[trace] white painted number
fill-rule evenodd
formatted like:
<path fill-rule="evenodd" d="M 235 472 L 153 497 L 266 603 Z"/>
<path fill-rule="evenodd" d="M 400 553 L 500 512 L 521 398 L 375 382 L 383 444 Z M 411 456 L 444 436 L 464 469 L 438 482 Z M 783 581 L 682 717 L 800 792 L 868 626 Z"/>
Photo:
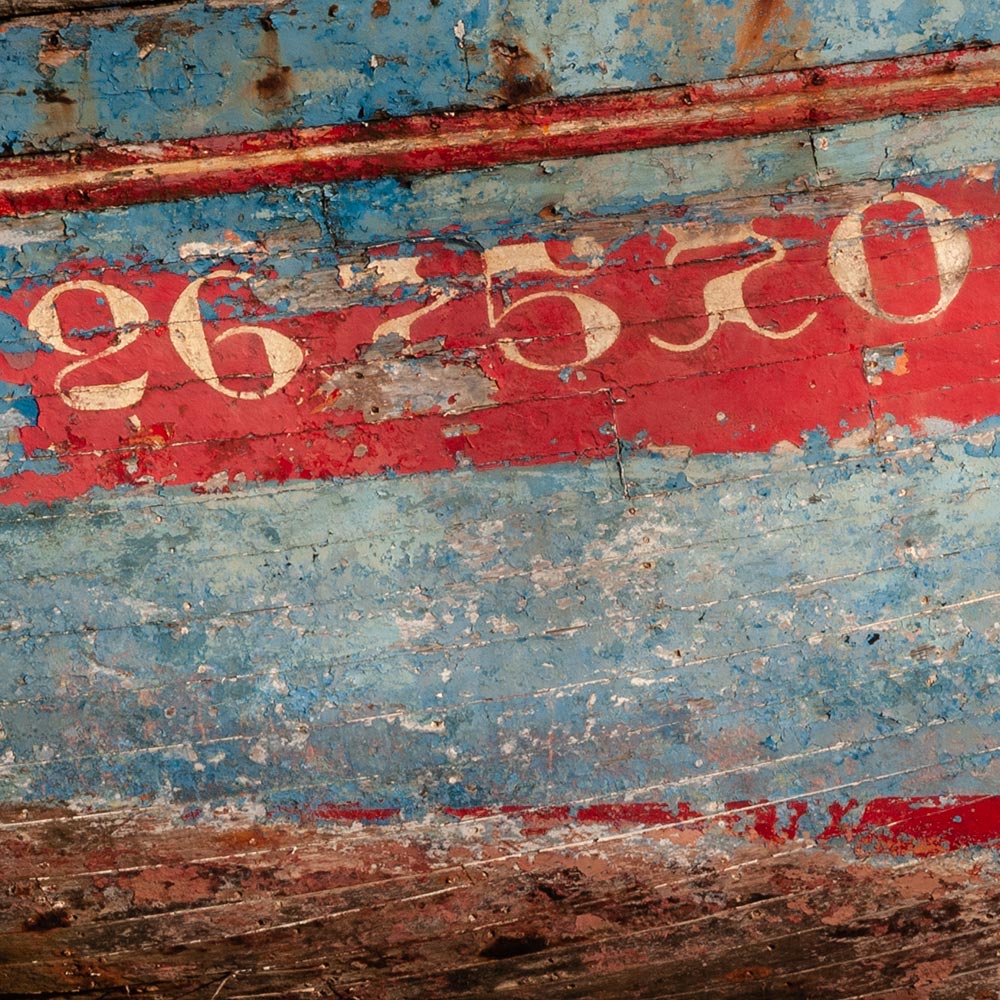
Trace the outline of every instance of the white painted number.
<path fill-rule="evenodd" d="M 132 344 L 141 335 L 141 325 L 149 321 L 147 310 L 134 296 L 113 286 L 90 280 L 63 282 L 49 290 L 30 312 L 26 323 L 43 344 L 60 353 L 78 356 L 83 358 L 64 367 L 55 378 L 54 388 L 68 405 L 76 409 L 95 411 L 132 407 L 142 398 L 148 379 L 148 372 L 125 382 L 63 388 L 63 382 L 67 376 L 89 364 L 117 353 Z M 86 352 L 69 346 L 64 339 L 56 304 L 60 296 L 70 291 L 88 291 L 104 299 L 117 332 L 110 346 L 91 356 L 85 356 Z"/>
<path fill-rule="evenodd" d="M 54 389 L 69 406 L 79 410 L 112 410 L 130 407 L 142 400 L 150 373 L 121 382 L 63 387 L 68 376 L 95 362 L 116 354 L 135 342 L 150 319 L 144 305 L 130 293 L 96 280 L 65 281 L 49 290 L 30 312 L 26 323 L 44 345 L 57 352 L 77 357 L 56 375 Z M 179 296 L 169 315 L 169 334 L 174 349 L 193 374 L 222 395 L 235 399 L 263 399 L 287 387 L 302 365 L 305 353 L 295 341 L 271 327 L 236 324 L 208 341 L 198 295 L 206 282 L 218 279 L 246 280 L 249 275 L 226 269 L 194 280 Z M 498 310 L 495 285 L 498 275 L 554 275 L 573 278 L 591 276 L 603 262 L 603 249 L 591 240 L 574 243 L 574 252 L 590 258 L 591 267 L 567 268 L 554 264 L 544 243 L 538 242 L 494 247 L 483 252 L 488 327 L 493 331 L 514 312 L 544 299 L 562 299 L 575 310 L 583 330 L 582 355 L 551 363 L 533 360 L 522 352 L 522 342 L 509 338 L 499 339 L 498 346 L 507 359 L 529 369 L 555 372 L 592 363 L 616 343 L 621 331 L 621 319 L 611 308 L 589 295 L 574 291 L 553 290 L 531 293 Z M 943 206 L 923 195 L 891 192 L 880 202 L 912 204 L 922 217 L 933 249 L 939 286 L 938 299 L 931 309 L 911 315 L 889 312 L 878 303 L 864 246 L 864 217 L 871 204 L 850 213 L 835 227 L 827 257 L 831 274 L 842 291 L 868 314 L 894 323 L 921 324 L 943 313 L 957 296 L 971 267 L 971 245 L 964 228 Z M 756 232 L 752 223 L 684 230 L 664 258 L 666 266 L 673 266 L 685 252 L 747 244 L 756 252 L 752 262 L 709 280 L 701 293 L 708 327 L 693 341 L 677 342 L 653 335 L 649 337 L 656 346 L 671 352 L 692 352 L 708 344 L 725 322 L 739 324 L 755 334 L 775 341 L 798 337 L 818 316 L 814 311 L 790 329 L 773 329 L 756 321 L 745 300 L 745 284 L 751 273 L 783 262 L 788 252 L 779 239 Z M 108 308 L 116 333 L 110 345 L 91 355 L 67 343 L 57 309 L 58 299 L 68 292 L 90 292 Z M 257 337 L 267 358 L 266 387 L 240 390 L 223 384 L 212 357 L 212 347 L 239 336 Z M 373 333 L 373 342 L 394 335 L 409 343 L 414 323 L 450 302 L 460 293 L 457 288 L 439 292 L 409 314 L 383 321 Z M 426 284 L 417 269 L 421 259 L 414 256 L 372 261 L 366 270 L 376 272 L 375 287 Z M 341 270 L 345 288 L 361 280 L 346 264 Z M 562 337 L 564 330 L 536 330 L 539 337 Z M 223 378 L 257 378 L 253 373 Z"/>
<path fill-rule="evenodd" d="M 786 249 L 778 239 L 758 234 L 752 227 L 738 226 L 713 227 L 695 232 L 684 232 L 666 255 L 665 263 L 672 266 L 680 255 L 691 250 L 756 241 L 760 249 L 770 250 L 772 255 L 740 269 L 711 279 L 704 287 L 703 299 L 708 321 L 707 329 L 699 338 L 691 342 L 679 343 L 651 335 L 652 342 L 663 349 L 673 352 L 687 352 L 696 350 L 708 344 L 721 326 L 727 322 L 742 324 L 754 333 L 772 340 L 789 339 L 799 335 L 816 319 L 817 313 L 813 312 L 794 328 L 787 330 L 775 330 L 759 325 L 749 311 L 744 298 L 744 283 L 752 272 L 778 263 L 786 257 Z"/>
<path fill-rule="evenodd" d="M 930 198 L 911 193 L 890 193 L 880 200 L 885 203 L 907 202 L 916 206 L 923 216 L 933 248 L 940 288 L 938 300 L 930 310 L 912 315 L 890 313 L 878 304 L 863 243 L 863 217 L 870 205 L 853 212 L 841 221 L 832 235 L 829 251 L 829 268 L 837 284 L 852 301 L 873 316 L 896 323 L 912 324 L 925 322 L 941 314 L 956 297 L 963 284 L 971 263 L 971 248 L 969 238 L 958 222 L 950 216 L 945 208 Z"/>
<path fill-rule="evenodd" d="M 518 343 L 512 339 L 501 339 L 498 344 L 505 357 L 527 368 L 542 371 L 560 371 L 567 367 L 579 367 L 589 364 L 610 348 L 617 340 L 621 327 L 620 318 L 612 309 L 590 296 L 574 292 L 558 291 L 539 292 L 527 295 L 498 313 L 493 304 L 493 282 L 497 274 L 508 272 L 516 274 L 546 272 L 571 276 L 586 276 L 594 273 L 596 267 L 581 269 L 561 268 L 553 263 L 544 244 L 539 242 L 495 247 L 484 252 L 487 311 L 490 328 L 496 328 L 503 319 L 514 311 L 535 301 L 550 298 L 562 298 L 571 304 L 577 313 L 583 326 L 585 353 L 583 357 L 557 364 L 546 364 L 534 361 L 524 356 Z M 545 335 L 556 336 L 561 331 L 544 331 Z"/>
<path fill-rule="evenodd" d="M 412 338 L 412 327 L 417 321 L 445 305 L 458 295 L 457 289 L 449 289 L 436 297 L 432 297 L 426 304 L 408 314 L 386 320 L 379 325 L 373 333 L 372 339 L 374 343 L 386 337 L 396 336 L 406 343 L 410 343 Z M 422 258 L 413 256 L 374 261 L 368 264 L 366 271 L 373 270 L 379 274 L 375 284 L 376 288 L 402 284 L 411 285 L 425 285 L 425 279 L 419 275 L 417 268 Z"/>
<path fill-rule="evenodd" d="M 259 337 L 269 364 L 271 384 L 262 390 L 234 390 L 222 384 L 214 366 L 202 319 L 198 295 L 205 281 L 223 278 L 245 279 L 249 276 L 233 271 L 217 271 L 191 283 L 178 298 L 169 316 L 169 328 L 171 340 L 179 356 L 195 375 L 221 394 L 237 399 L 258 399 L 273 395 L 286 386 L 298 371 L 304 358 L 303 350 L 288 337 L 271 328 L 253 325 L 237 325 L 226 330 L 213 340 L 216 345 L 242 334 Z"/>

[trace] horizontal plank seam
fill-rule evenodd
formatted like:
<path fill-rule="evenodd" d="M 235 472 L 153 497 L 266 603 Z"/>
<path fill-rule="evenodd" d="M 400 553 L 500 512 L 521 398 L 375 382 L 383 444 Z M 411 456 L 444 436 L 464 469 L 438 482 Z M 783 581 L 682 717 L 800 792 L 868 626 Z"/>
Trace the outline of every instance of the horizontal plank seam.
<path fill-rule="evenodd" d="M 501 109 L 436 112 L 381 121 L 145 143 L 109 145 L 0 159 L 0 216 L 28 215 L 49 210 L 119 206 L 133 203 L 242 192 L 263 187 L 369 179 L 381 176 L 430 174 L 503 165 L 772 134 L 910 114 L 923 114 L 994 105 L 1000 102 L 1000 46 L 984 46 L 822 68 L 787 71 L 636 92 L 554 100 Z"/>

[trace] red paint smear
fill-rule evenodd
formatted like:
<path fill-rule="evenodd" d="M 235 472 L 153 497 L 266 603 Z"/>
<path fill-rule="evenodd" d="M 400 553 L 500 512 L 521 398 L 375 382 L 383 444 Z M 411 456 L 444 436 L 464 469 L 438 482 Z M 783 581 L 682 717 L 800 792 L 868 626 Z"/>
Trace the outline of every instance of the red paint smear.
<path fill-rule="evenodd" d="M 876 852 L 920 856 L 931 856 L 962 848 L 986 845 L 1000 839 L 1000 796 L 939 796 L 914 799 L 881 798 L 869 802 L 852 834 L 855 841 L 866 849 Z"/>
<path fill-rule="evenodd" d="M 780 803 L 742 801 L 726 803 L 726 812 L 707 816 L 683 802 L 672 804 L 656 802 L 606 803 L 578 807 L 564 806 L 533 807 L 528 805 L 445 807 L 439 814 L 459 821 L 508 819 L 519 823 L 524 837 L 541 837 L 561 828 L 599 826 L 640 833 L 644 830 L 679 827 L 703 834 L 713 831 L 779 846 L 802 840 L 799 833 L 800 823 L 813 810 L 830 814 L 830 823 L 815 839 L 820 845 L 840 841 L 859 855 L 931 856 L 968 848 L 993 846 L 1000 842 L 1000 795 L 958 795 L 954 796 L 886 797 L 870 800 L 862 809 L 854 798 L 845 802 L 811 802 L 799 799 Z M 279 806 L 273 811 L 307 824 L 321 822 L 379 824 L 404 819 L 401 808 L 367 808 L 357 803 L 325 803 L 315 806 Z M 201 812 L 193 808 L 185 811 L 184 819 L 195 819 Z"/>
<path fill-rule="evenodd" d="M 1000 796 L 963 795 L 910 798 L 881 798 L 870 801 L 852 823 L 845 818 L 860 809 L 856 799 L 822 805 L 799 800 L 780 803 L 726 802 L 726 812 L 707 817 L 686 803 L 671 804 L 652 802 L 597 804 L 578 808 L 558 807 L 538 809 L 522 806 L 445 809 L 443 813 L 461 819 L 485 819 L 505 815 L 521 819 L 524 836 L 538 836 L 560 825 L 602 825 L 621 830 L 681 826 L 703 833 L 715 828 L 743 838 L 759 839 L 777 845 L 797 840 L 801 820 L 813 809 L 827 810 L 832 820 L 816 840 L 823 844 L 837 839 L 850 845 L 856 853 L 928 856 L 971 847 L 983 847 L 1000 841 Z"/>
<path fill-rule="evenodd" d="M 512 109 L 441 113 L 377 122 L 78 150 L 66 154 L 12 158 L 0 166 L 0 214 L 22 214 L 77 207 L 91 208 L 187 196 L 242 192 L 256 187 L 327 182 L 455 170 L 756 135 L 904 114 L 933 112 L 991 104 L 1000 99 L 999 47 L 983 47 L 825 68 L 783 72 L 617 95 L 536 103 Z M 3 182 L 43 177 L 45 182 L 27 190 L 3 186 Z M 268 154 L 266 161 L 245 158 Z M 165 164 L 171 172 L 156 173 Z"/>
<path fill-rule="evenodd" d="M 334 803 L 322 803 L 315 806 L 289 806 L 283 805 L 275 808 L 274 812 L 282 815 L 294 817 L 298 823 L 310 824 L 319 822 L 349 824 L 381 824 L 400 818 L 401 810 L 397 808 L 367 808 L 355 803 L 344 804 Z"/>
<path fill-rule="evenodd" d="M 642 802 L 640 803 L 606 804 L 595 805 L 579 808 L 574 815 L 579 823 L 593 823 L 618 827 L 637 825 L 641 826 L 670 825 L 700 820 L 702 815 L 684 803 L 679 803 L 675 808 L 664 804 Z"/>
<path fill-rule="evenodd" d="M 60 280 L 101 281 L 137 298 L 150 317 L 135 340 L 102 360 L 94 356 L 111 345 L 112 313 L 87 290 L 67 293 L 57 301 L 65 344 L 94 359 L 63 377 L 63 390 L 149 377 L 145 393 L 133 406 L 111 410 L 76 410 L 54 390 L 57 376 L 82 357 L 53 351 L 0 357 L 0 380 L 29 384 L 39 409 L 38 423 L 16 432 L 28 458 L 58 459 L 58 474 L 23 471 L 0 481 L 0 502 L 50 501 L 82 495 L 93 487 L 188 485 L 199 491 L 229 491 L 241 480 L 272 482 L 610 458 L 621 441 L 652 449 L 675 446 L 702 453 L 764 452 L 785 441 L 798 446 L 811 431 L 835 439 L 870 426 L 873 413 L 922 432 L 935 418 L 965 426 L 1000 413 L 1000 369 L 991 381 L 993 276 L 1000 261 L 1000 200 L 991 183 L 960 177 L 925 192 L 956 217 L 972 215 L 978 222 L 968 230 L 973 264 L 958 294 L 941 315 L 913 325 L 872 316 L 840 291 L 829 269 L 826 252 L 838 218 L 818 220 L 786 213 L 754 222 L 756 238 L 781 240 L 787 251 L 780 262 L 765 246 L 753 260 L 775 262 L 747 273 L 742 290 L 749 316 L 764 329 L 791 330 L 815 312 L 817 318 L 793 339 L 772 339 L 742 322 L 726 321 L 699 350 L 669 352 L 651 339 L 689 345 L 706 334 L 705 286 L 746 266 L 747 243 L 685 251 L 669 266 L 665 259 L 682 231 L 668 223 L 660 233 L 642 233 L 614 244 L 596 270 L 573 257 L 569 241 L 548 241 L 549 260 L 571 274 L 538 271 L 496 276 L 493 294 L 499 320 L 489 325 L 481 255 L 432 241 L 419 243 L 421 280 L 464 274 L 463 282 L 446 285 L 458 295 L 412 324 L 410 352 L 391 357 L 391 371 L 371 343 L 376 327 L 428 303 L 392 293 L 336 311 L 286 317 L 255 300 L 243 278 L 207 281 L 200 292 L 209 354 L 224 388 L 266 391 L 269 376 L 238 377 L 267 365 L 259 336 L 236 328 L 262 326 L 300 346 L 306 360 L 288 386 L 263 398 L 232 398 L 193 376 L 168 336 L 168 318 L 189 277 L 147 267 L 120 271 L 99 263 L 63 267 Z M 622 329 L 612 345 L 584 366 L 585 336 L 570 294 L 592 298 L 618 315 Z M 938 289 L 932 253 L 909 256 L 903 239 L 879 264 L 880 282 L 925 282 Z M 420 377 L 405 381 L 418 370 L 469 376 L 490 391 L 481 408 L 461 412 L 461 386 L 428 402 Z M 352 388 L 378 378 L 405 384 L 416 402 L 376 415 Z M 899 343 L 907 364 L 867 383 L 861 349 Z M 22 324 L 50 286 L 28 285 L 3 305 Z M 866 214 L 891 223 L 899 205 L 877 205 Z M 508 356 L 512 341 L 526 361 L 550 371 L 519 364 Z M 88 337 L 72 333 L 104 324 L 104 331 Z M 888 236 L 880 230 L 875 238 L 886 252 Z"/>

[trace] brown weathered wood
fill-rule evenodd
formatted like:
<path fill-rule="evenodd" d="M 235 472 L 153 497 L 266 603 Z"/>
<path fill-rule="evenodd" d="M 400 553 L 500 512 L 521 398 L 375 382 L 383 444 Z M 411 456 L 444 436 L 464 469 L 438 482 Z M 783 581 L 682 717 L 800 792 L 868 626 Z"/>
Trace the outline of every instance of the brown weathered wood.
<path fill-rule="evenodd" d="M 11 98 L 0 189 L 3 212 L 83 208 L 1 225 L 0 458 L 6 470 L 0 525 L 0 997 L 261 997 L 816 1000 L 998 1000 L 1000 887 L 996 660 L 998 626 L 996 268 L 999 47 L 948 37 L 949 53 L 914 57 L 914 14 L 877 53 L 804 42 L 756 62 L 785 15 L 746 0 L 733 64 L 669 90 L 655 73 L 672 42 L 650 25 L 651 0 L 614 41 L 650 52 L 594 89 L 567 73 L 569 57 L 606 69 L 601 38 L 572 39 L 561 53 L 441 10 L 426 35 L 389 1 L 228 11 L 228 0 L 138 19 L 134 4 L 12 0 L 5 37 L 30 50 Z M 478 6 L 485 22 L 534 16 L 532 1 Z M 458 85 L 414 94 L 426 64 Z M 645 148 L 739 135 L 683 154 Z M 834 52 L 846 66 L 804 70 Z M 946 120 L 905 115 L 964 107 Z"/>
<path fill-rule="evenodd" d="M 589 838 L 565 828 L 531 838 L 505 820 L 453 825 L 450 832 L 414 825 L 376 829 L 254 826 L 169 828 L 151 817 L 65 817 L 3 827 L 0 837 L 11 866 L 0 940 L 0 979 L 8 997 L 100 996 L 229 997 L 321 995 L 362 998 L 487 997 L 653 998 L 774 996 L 820 1000 L 885 996 L 995 1000 L 1000 896 L 994 863 L 946 856 L 874 867 L 833 848 L 777 850 L 764 844 L 735 845 L 710 833 L 595 830 Z M 732 851 L 723 867 L 712 862 L 722 848 Z"/>

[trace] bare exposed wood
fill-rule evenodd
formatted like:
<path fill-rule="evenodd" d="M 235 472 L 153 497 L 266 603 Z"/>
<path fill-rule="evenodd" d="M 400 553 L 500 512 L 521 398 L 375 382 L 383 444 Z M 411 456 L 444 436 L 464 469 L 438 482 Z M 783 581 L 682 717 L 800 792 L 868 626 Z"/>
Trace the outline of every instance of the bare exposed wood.
<path fill-rule="evenodd" d="M 0 5 L 0 23 L 21 19 L 39 18 L 54 15 L 84 15 L 107 11 L 115 11 L 140 10 L 168 6 L 166 0 L 1 0 Z M 171 0 L 169 6 L 177 6 L 177 0 Z"/>
<path fill-rule="evenodd" d="M 103 996 L 226 997 L 320 995 L 367 998 L 482 997 L 498 994 L 523 997 L 656 998 L 777 996 L 840 1000 L 895 990 L 912 997 L 995 999 L 1000 895 L 990 865 L 943 857 L 875 868 L 830 849 L 779 850 L 740 845 L 722 869 L 712 866 L 710 841 L 637 832 L 628 836 L 584 838 L 565 829 L 531 839 L 490 819 L 475 829 L 475 849 L 457 823 L 450 832 L 419 827 L 354 830 L 249 826 L 170 829 L 161 822 L 67 817 L 10 825 L 1 834 L 11 865 L 0 946 L 0 976 L 10 997 Z"/>

